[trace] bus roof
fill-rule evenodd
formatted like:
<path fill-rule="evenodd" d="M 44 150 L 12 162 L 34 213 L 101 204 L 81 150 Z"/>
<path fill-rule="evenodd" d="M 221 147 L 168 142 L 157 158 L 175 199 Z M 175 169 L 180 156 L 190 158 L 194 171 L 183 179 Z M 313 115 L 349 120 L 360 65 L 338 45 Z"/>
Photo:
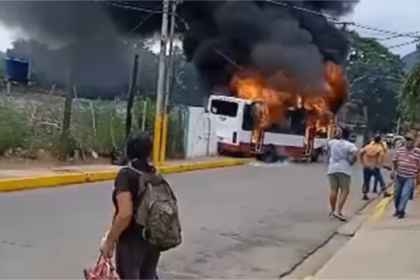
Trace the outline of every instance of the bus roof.
<path fill-rule="evenodd" d="M 211 95 L 210 98 L 210 100 L 220 100 L 229 102 L 242 103 L 250 104 L 254 101 L 250 100 L 244 99 L 231 96 L 217 95 Z"/>

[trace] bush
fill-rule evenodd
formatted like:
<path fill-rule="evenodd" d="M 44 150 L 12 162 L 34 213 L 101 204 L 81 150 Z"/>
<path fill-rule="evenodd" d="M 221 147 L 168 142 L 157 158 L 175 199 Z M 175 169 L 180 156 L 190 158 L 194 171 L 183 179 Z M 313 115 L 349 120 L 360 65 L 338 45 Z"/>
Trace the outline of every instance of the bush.
<path fill-rule="evenodd" d="M 23 149 L 27 148 L 31 140 L 31 128 L 23 113 L 18 112 L 8 107 L 3 104 L 0 104 L 0 154 L 3 154 L 10 149 L 23 148 Z"/>
<path fill-rule="evenodd" d="M 7 150 L 19 148 L 25 149 L 31 152 L 42 149 L 54 154 L 58 151 L 61 133 L 64 99 L 56 96 L 40 95 L 31 98 L 27 97 L 23 98 L 16 97 L 0 99 L 0 155 L 4 155 Z M 70 129 L 72 149 L 77 150 L 85 156 L 89 155 L 93 152 L 103 156 L 108 156 L 115 147 L 119 148 L 123 146 L 125 135 L 125 119 L 126 103 L 118 100 L 113 101 L 74 99 L 73 104 L 71 125 Z M 184 137 L 185 109 L 175 107 L 171 112 L 169 121 L 168 130 L 167 156 L 178 158 L 184 156 Z M 137 98 L 133 106 L 132 130 L 140 130 L 153 131 L 156 106 L 151 99 Z"/>

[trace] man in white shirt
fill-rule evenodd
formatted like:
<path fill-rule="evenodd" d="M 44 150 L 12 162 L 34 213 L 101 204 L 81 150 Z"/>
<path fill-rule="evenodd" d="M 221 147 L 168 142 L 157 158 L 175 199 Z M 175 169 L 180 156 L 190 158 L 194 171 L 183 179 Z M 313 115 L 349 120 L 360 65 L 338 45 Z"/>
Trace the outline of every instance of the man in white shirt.
<path fill-rule="evenodd" d="M 342 213 L 345 204 L 350 190 L 352 171 L 352 165 L 357 162 L 357 148 L 355 144 L 349 141 L 350 135 L 350 130 L 343 128 L 339 133 L 338 137 L 329 141 L 328 146 L 328 168 L 327 172 L 330 184 L 330 195 L 329 199 L 331 212 L 330 213 L 330 217 L 339 219 L 341 221 L 345 221 L 347 220 Z"/>

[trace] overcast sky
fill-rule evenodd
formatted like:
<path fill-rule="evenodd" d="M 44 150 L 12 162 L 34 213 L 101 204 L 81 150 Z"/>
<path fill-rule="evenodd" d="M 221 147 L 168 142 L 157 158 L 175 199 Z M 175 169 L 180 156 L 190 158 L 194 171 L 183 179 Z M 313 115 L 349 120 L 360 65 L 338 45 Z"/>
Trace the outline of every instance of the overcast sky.
<path fill-rule="evenodd" d="M 417 25 L 420 18 L 420 0 L 362 0 L 358 5 L 352 15 L 348 16 L 349 20 L 364 25 L 380 29 L 387 30 L 399 33 L 407 33 L 416 31 L 420 31 L 420 26 Z M 366 36 L 380 38 L 387 38 L 391 36 L 383 33 L 366 30 L 359 28 L 355 28 L 361 35 Z M 416 40 L 413 38 L 398 38 L 394 39 L 382 41 L 387 46 L 394 46 Z M 404 55 L 415 50 L 415 43 L 391 49 L 393 52 Z"/>
<path fill-rule="evenodd" d="M 375 28 L 401 33 L 406 33 L 420 30 L 420 26 L 417 26 L 417 23 L 420 19 L 420 0 L 362 0 L 356 8 L 353 14 L 347 17 L 348 21 L 353 21 L 357 23 Z M 4 50 L 10 46 L 10 44 L 14 39 L 13 33 L 2 26 L 0 26 L 0 50 Z M 367 36 L 379 38 L 386 38 L 391 36 L 386 34 L 357 28 L 356 30 L 363 36 Z M 393 46 L 413 41 L 413 38 L 399 38 L 383 41 L 386 46 Z M 395 48 L 391 48 L 393 52 L 403 55 L 415 50 L 415 43 L 409 45 Z"/>

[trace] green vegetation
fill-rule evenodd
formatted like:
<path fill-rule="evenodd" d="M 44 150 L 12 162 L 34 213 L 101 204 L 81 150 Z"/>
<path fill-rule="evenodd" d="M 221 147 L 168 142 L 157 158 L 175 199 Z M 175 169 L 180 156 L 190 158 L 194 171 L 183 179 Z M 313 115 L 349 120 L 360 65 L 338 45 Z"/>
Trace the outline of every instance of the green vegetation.
<path fill-rule="evenodd" d="M 20 98 L 0 98 L 0 155 L 17 155 L 36 159 L 38 151 L 43 150 L 55 156 L 58 149 L 58 141 L 60 136 L 63 111 L 63 98 L 38 95 L 36 99 Z M 113 102 L 96 100 L 75 99 L 73 105 L 73 116 L 71 126 L 71 149 L 68 154 L 72 156 L 76 150 L 81 158 L 89 157 L 94 153 L 102 156 L 108 156 L 114 147 L 121 147 L 124 141 L 125 125 L 125 102 L 117 101 Z M 185 119 L 185 108 L 176 107 L 170 112 L 167 153 L 169 158 L 182 157 L 184 153 L 183 130 Z M 149 99 L 136 99 L 133 110 L 133 130 L 143 129 L 150 132 L 153 128 L 155 106 L 154 102 Z"/>
<path fill-rule="evenodd" d="M 367 125 L 373 131 L 390 131 L 395 127 L 397 119 L 398 93 L 404 78 L 404 65 L 399 57 L 390 52 L 388 49 L 374 39 L 361 37 L 356 32 L 351 32 L 350 37 L 352 44 L 347 68 L 347 72 L 350 85 L 350 101 L 354 104 L 358 114 L 363 114 L 365 109 L 367 112 Z"/>
<path fill-rule="evenodd" d="M 401 114 L 404 125 L 413 128 L 420 129 L 420 60 L 408 73 L 399 95 L 399 101 Z"/>

